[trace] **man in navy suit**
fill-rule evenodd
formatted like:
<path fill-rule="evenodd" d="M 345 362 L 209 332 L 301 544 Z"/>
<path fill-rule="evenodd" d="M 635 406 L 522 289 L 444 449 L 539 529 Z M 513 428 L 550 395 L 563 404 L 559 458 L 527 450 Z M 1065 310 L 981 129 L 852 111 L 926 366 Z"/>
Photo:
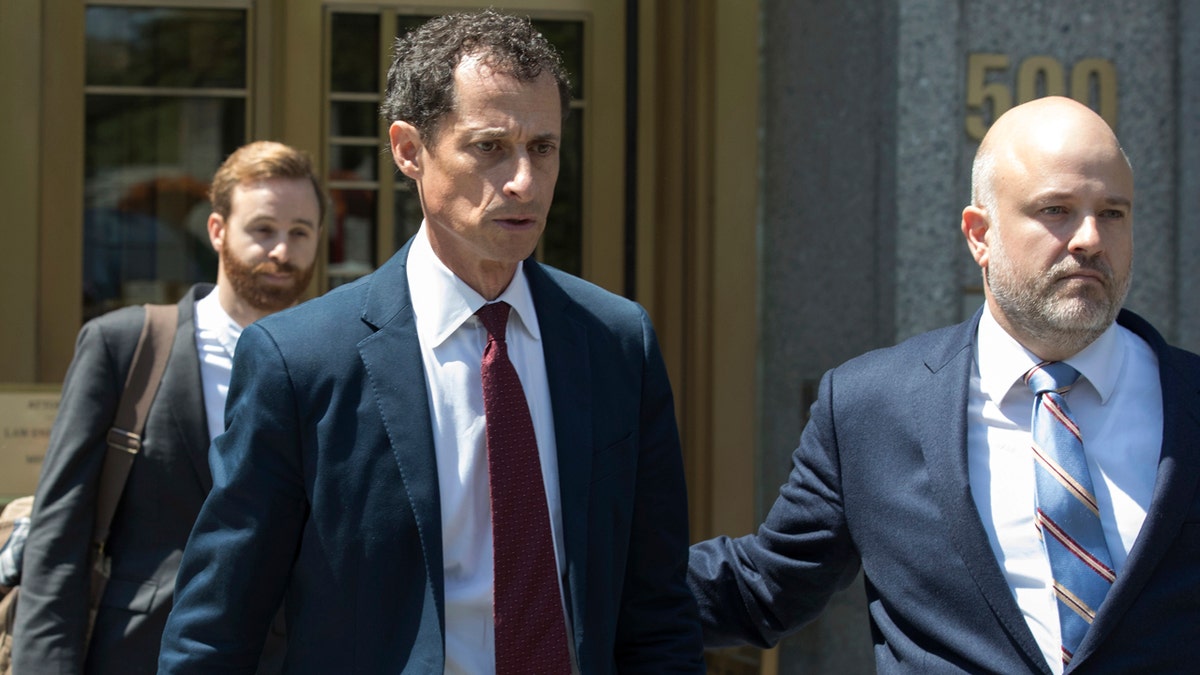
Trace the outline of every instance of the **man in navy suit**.
<path fill-rule="evenodd" d="M 425 219 L 418 234 L 374 274 L 246 330 L 241 339 L 227 407 L 228 432 L 214 442 L 213 492 L 204 505 L 181 564 L 176 601 L 163 638 L 160 673 L 249 672 L 275 607 L 284 605 L 289 638 L 285 671 L 315 673 L 702 672 L 701 635 L 686 577 L 688 541 L 685 485 L 671 393 L 653 330 L 643 308 L 530 258 L 545 226 L 558 169 L 562 122 L 569 99 L 568 83 L 557 54 L 527 21 L 487 11 L 437 18 L 398 41 L 383 109 L 395 164 L 416 186 Z M 499 422 L 481 385 L 483 358 L 494 337 L 475 312 L 507 302 L 507 352 L 521 381 L 504 396 L 511 408 L 528 408 L 540 472 L 535 519 L 545 521 L 552 609 L 518 609 L 503 622 L 493 619 L 493 589 L 533 577 L 533 567 L 493 576 L 493 521 L 506 513 L 488 500 L 502 486 L 488 481 L 494 421 Z M 551 625 L 540 637 L 502 640 L 501 633 L 526 625 Z M 559 661 L 523 655 L 550 643 Z M 497 658 L 503 642 L 509 664 Z"/>
<path fill-rule="evenodd" d="M 1121 308 L 1131 277 L 1134 176 L 1111 128 L 1087 107 L 1065 98 L 1045 98 L 1018 106 L 999 118 L 982 141 L 973 168 L 973 203 L 962 211 L 962 230 L 983 277 L 987 304 L 968 322 L 912 338 L 895 347 L 868 353 L 826 373 L 793 461 L 793 471 L 756 535 L 708 540 L 691 548 L 689 582 L 699 602 L 706 646 L 742 643 L 769 646 L 818 615 L 832 593 L 863 570 L 878 670 L 887 673 L 997 672 L 1002 673 L 1195 672 L 1200 654 L 1200 357 L 1169 346 L 1146 321 Z M 1047 529 L 1041 479 L 1047 442 L 1031 432 L 1035 394 L 1022 377 L 1029 369 L 1060 367 L 1062 361 L 1082 374 L 1063 398 L 1081 438 L 1104 565 L 1093 568 L 1115 577 L 1097 602 L 1078 601 L 1048 555 L 1065 536 Z M 1059 621 L 1082 626 L 1077 645 Z M 1090 556 L 1075 548 L 1076 562 Z"/>

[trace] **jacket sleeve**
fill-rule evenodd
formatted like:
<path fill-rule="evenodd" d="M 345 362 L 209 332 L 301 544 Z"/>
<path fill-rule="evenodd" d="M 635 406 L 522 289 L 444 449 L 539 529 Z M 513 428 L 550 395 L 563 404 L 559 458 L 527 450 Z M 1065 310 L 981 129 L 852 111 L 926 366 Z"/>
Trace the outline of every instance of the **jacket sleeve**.
<path fill-rule="evenodd" d="M 25 546 L 22 579 L 14 629 L 14 671 L 20 673 L 59 672 L 82 672 L 85 656 L 85 639 L 90 591 L 89 549 L 94 523 L 99 477 L 106 451 L 107 430 L 111 427 L 142 323 L 143 311 L 139 306 L 87 323 L 78 336 L 75 355 L 68 370 L 35 496 L 30 532 Z"/>
<path fill-rule="evenodd" d="M 173 608 L 167 620 L 160 652 L 159 673 L 255 672 L 274 615 L 282 603 L 289 575 L 307 518 L 308 506 L 304 485 L 295 394 L 285 361 L 273 339 L 258 324 L 249 326 L 239 339 L 226 408 L 226 432 L 215 439 L 209 455 L 214 484 L 192 531 L 180 565 Z"/>
<path fill-rule="evenodd" d="M 701 637 L 697 620 L 695 602 L 687 588 L 688 528 L 687 495 L 674 404 L 665 367 L 650 320 L 642 310 L 641 319 L 643 361 L 637 467 L 629 549 L 617 629 L 615 661 L 619 673 L 661 673 L 704 672 Z"/>
<path fill-rule="evenodd" d="M 832 402 L 832 371 L 823 377 L 811 417 L 802 434 L 799 448 L 793 454 L 793 469 L 758 533 L 734 539 L 722 536 L 691 546 L 688 580 L 698 603 L 706 648 L 748 643 L 765 649 L 773 646 L 785 635 L 818 616 L 834 592 L 848 586 L 859 570 L 859 558 L 848 533 L 842 506 L 841 480 Z"/>

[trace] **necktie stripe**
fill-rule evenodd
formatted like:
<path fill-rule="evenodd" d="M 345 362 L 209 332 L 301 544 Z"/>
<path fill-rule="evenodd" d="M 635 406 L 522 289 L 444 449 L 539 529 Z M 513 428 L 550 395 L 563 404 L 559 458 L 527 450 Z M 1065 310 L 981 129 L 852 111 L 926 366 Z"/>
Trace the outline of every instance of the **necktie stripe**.
<path fill-rule="evenodd" d="M 1115 581 L 1115 572 L 1106 564 L 1091 553 L 1072 538 L 1052 519 L 1046 516 L 1042 511 L 1038 509 L 1036 522 L 1042 531 L 1046 531 L 1081 561 L 1111 584 Z"/>
<path fill-rule="evenodd" d="M 1081 434 L 1077 425 L 1063 412 L 1054 396 L 1047 396 L 1044 402 L 1045 409 L 1049 411 L 1057 421 L 1063 425 L 1075 438 L 1082 442 Z"/>
<path fill-rule="evenodd" d="M 1099 515 L 1098 505 L 1093 494 L 1061 466 L 1045 453 L 1035 442 L 1032 447 L 1035 458 L 1043 468 L 1047 471 L 1082 504 L 1098 517 Z"/>
<path fill-rule="evenodd" d="M 1081 599 L 1064 586 L 1056 582 L 1054 585 L 1054 589 L 1059 600 L 1081 618 L 1089 624 L 1093 623 L 1095 616 L 1095 611 L 1090 607 Z"/>

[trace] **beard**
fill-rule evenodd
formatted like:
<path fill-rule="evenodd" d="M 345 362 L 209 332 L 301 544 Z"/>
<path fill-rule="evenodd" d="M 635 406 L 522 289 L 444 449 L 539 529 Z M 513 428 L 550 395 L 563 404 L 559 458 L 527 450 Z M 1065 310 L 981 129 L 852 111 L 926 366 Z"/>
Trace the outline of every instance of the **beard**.
<path fill-rule="evenodd" d="M 279 263 L 269 260 L 252 265 L 244 263 L 229 247 L 229 238 L 223 241 L 221 262 L 232 288 L 237 295 L 255 309 L 270 312 L 276 312 L 294 305 L 304 292 L 314 272 L 315 264 L 300 268 L 290 263 Z M 285 285 L 272 284 L 263 279 L 263 275 L 288 273 L 292 275 L 292 283 Z"/>
<path fill-rule="evenodd" d="M 1044 343 L 1057 344 L 1074 354 L 1098 338 L 1114 321 L 1126 297 L 1132 276 L 1132 271 L 1118 278 L 1109 264 L 1102 259 L 1071 255 L 1044 272 L 1032 277 L 1022 278 L 997 236 L 991 247 L 991 259 L 986 269 L 987 284 L 999 309 L 1014 328 Z M 1102 291 L 1090 287 L 1080 290 L 1062 285 L 1060 281 L 1082 269 L 1093 270 L 1103 276 Z"/>

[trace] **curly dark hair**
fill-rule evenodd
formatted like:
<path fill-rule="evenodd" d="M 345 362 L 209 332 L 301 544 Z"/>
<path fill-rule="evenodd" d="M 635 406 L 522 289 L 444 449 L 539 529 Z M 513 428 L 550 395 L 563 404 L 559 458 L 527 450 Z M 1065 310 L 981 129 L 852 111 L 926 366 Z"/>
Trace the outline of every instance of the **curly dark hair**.
<path fill-rule="evenodd" d="M 405 121 L 417 128 L 424 140 L 432 139 L 442 118 L 454 108 L 454 70 L 465 56 L 480 56 L 489 67 L 523 82 L 534 81 L 545 71 L 552 75 L 558 87 L 564 121 L 569 111 L 570 82 L 558 52 L 532 25 L 528 19 L 507 15 L 489 9 L 480 12 L 452 14 L 435 18 L 395 41 L 393 62 L 388 72 L 387 90 L 379 112 L 386 122 Z"/>

